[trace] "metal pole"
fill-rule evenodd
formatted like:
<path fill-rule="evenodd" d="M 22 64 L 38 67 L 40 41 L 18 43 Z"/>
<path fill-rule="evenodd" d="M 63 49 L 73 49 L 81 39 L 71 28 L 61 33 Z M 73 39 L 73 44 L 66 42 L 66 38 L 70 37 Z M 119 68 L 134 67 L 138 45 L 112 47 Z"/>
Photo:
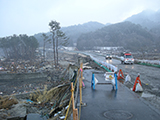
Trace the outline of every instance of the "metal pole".
<path fill-rule="evenodd" d="M 115 80 L 116 90 L 118 90 L 117 79 L 117 74 L 115 72 Z"/>
<path fill-rule="evenodd" d="M 92 77 L 91 86 L 95 91 L 95 84 L 94 73 L 92 73 Z"/>

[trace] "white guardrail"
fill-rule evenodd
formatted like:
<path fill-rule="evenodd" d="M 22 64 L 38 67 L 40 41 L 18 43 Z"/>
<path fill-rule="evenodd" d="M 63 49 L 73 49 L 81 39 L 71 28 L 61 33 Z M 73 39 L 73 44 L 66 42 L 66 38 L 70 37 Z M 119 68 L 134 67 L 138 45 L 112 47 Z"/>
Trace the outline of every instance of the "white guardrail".
<path fill-rule="evenodd" d="M 154 65 L 155 64 L 156 65 L 160 65 L 160 60 L 148 60 L 142 59 L 144 60 L 135 59 L 136 62 L 145 63 L 151 64 Z M 118 56 L 114 56 L 118 59 L 120 59 L 122 58 Z"/>
<path fill-rule="evenodd" d="M 100 64 L 106 67 L 110 70 L 114 72 L 117 72 L 118 68 L 115 66 L 111 64 L 100 60 L 90 55 L 90 58 L 94 60 Z"/>

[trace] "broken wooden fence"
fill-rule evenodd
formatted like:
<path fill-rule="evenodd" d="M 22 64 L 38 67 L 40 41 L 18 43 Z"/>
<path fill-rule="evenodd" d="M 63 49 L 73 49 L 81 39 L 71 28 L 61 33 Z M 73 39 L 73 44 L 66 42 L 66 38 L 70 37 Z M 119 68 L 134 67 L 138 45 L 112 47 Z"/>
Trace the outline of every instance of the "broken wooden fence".
<path fill-rule="evenodd" d="M 79 70 L 78 68 L 78 73 L 76 79 L 74 83 L 72 81 L 71 86 L 71 95 L 72 93 L 70 100 L 68 108 L 66 113 L 65 118 L 64 120 L 68 120 L 67 119 L 70 115 L 69 116 L 69 111 L 72 111 L 73 115 L 73 120 L 80 120 L 81 110 L 81 105 L 83 105 L 82 100 L 82 87 L 83 71 L 83 63 L 81 63 L 80 66 Z M 77 107 L 77 104 L 78 98 L 79 98 L 80 103 L 79 104 L 79 111 L 78 108 L 74 108 L 76 107 L 75 106 Z M 80 96 L 79 97 L 78 96 L 78 92 Z M 72 110 L 71 107 L 71 105 L 72 106 Z M 75 93 L 75 97 L 74 95 Z M 72 105 L 71 104 L 72 101 Z"/>

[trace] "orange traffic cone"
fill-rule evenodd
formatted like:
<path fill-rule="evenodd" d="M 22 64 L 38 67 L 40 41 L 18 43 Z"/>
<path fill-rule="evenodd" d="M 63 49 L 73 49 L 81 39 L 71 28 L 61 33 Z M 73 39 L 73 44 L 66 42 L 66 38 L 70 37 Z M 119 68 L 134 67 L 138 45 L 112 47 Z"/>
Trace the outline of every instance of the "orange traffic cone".
<path fill-rule="evenodd" d="M 118 73 L 118 77 L 117 78 L 118 80 L 123 79 L 124 79 L 124 76 L 122 70 L 120 69 Z"/>
<path fill-rule="evenodd" d="M 141 82 L 139 74 L 138 77 L 136 79 L 132 90 L 135 91 L 137 83 L 139 83 L 142 87 Z"/>

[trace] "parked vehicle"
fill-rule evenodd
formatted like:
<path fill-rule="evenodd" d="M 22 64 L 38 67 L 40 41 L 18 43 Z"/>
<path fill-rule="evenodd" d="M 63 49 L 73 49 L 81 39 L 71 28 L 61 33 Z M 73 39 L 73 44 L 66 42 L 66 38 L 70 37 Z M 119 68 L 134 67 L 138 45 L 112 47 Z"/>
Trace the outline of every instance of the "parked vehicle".
<path fill-rule="evenodd" d="M 108 54 L 106 55 L 106 59 L 112 59 L 112 55 Z"/>
<path fill-rule="evenodd" d="M 4 70 L 4 68 L 0 66 L 0 71 L 3 70 Z"/>
<path fill-rule="evenodd" d="M 134 64 L 134 59 L 132 55 L 133 54 L 128 53 L 124 53 L 123 57 L 122 55 L 121 58 L 121 63 L 124 64 Z"/>

